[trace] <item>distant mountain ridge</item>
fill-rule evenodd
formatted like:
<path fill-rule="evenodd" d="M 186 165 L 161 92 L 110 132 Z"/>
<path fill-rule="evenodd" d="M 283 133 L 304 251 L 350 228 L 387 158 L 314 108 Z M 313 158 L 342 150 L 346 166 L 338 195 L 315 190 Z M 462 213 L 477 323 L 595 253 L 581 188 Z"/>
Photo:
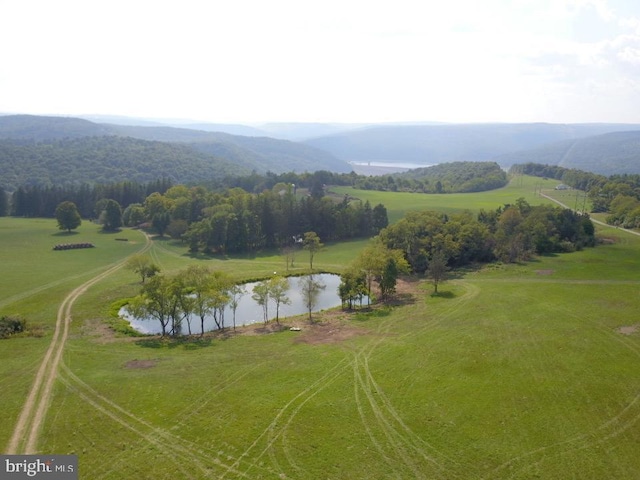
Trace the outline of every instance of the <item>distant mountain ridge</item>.
<path fill-rule="evenodd" d="M 116 123 L 102 123 L 74 117 L 19 115 L 0 115 L 0 139 L 11 141 L 11 148 L 4 147 L 4 153 L 21 145 L 24 149 L 39 143 L 92 137 L 127 138 L 166 144 L 166 154 L 176 156 L 176 161 L 213 174 L 243 174 L 254 170 L 259 173 L 273 172 L 330 170 L 334 172 L 348 172 L 352 170 L 347 161 L 418 164 L 424 166 L 463 161 L 494 161 L 504 168 L 517 163 L 544 163 L 609 175 L 617 173 L 640 173 L 640 145 L 636 132 L 640 132 L 640 124 L 559 124 L 537 123 L 509 124 L 463 124 L 411 123 L 376 125 L 369 124 L 275 123 L 258 126 L 202 123 L 196 124 L 170 120 L 132 119 L 125 117 L 94 116 L 89 118 L 111 120 Z M 131 158 L 135 158 L 141 151 L 162 150 L 159 145 L 146 145 L 120 142 L 116 149 L 120 156 L 127 156 L 126 148 L 131 148 Z M 67 156 L 78 159 L 80 155 L 70 150 L 81 144 L 67 143 L 57 145 L 65 147 Z M 250 135 L 238 135 L 214 130 L 218 128 L 244 132 Z M 302 141 L 289 141 L 281 138 L 318 136 Z M 108 151 L 109 140 L 95 143 Z M 109 156 L 97 151 L 97 156 L 108 162 Z M 0 155 L 0 166 L 12 160 Z M 190 169 L 179 166 L 175 170 L 185 173 Z M 31 153 L 36 157 L 43 155 L 41 149 Z M 148 160 L 140 168 L 149 170 Z M 5 178 L 0 179 L 5 184 L 13 184 Z M 17 156 L 28 157 L 29 152 Z M 176 177 L 177 182 L 188 181 Z M 209 162 L 217 168 L 209 168 Z M 176 122 L 170 126 L 166 122 Z"/>
<path fill-rule="evenodd" d="M 549 144 L 539 148 L 516 152 L 499 157 L 495 160 L 503 164 L 517 164 L 534 163 L 560 166 L 564 168 L 582 170 L 607 176 L 618 174 L 635 174 L 640 173 L 640 125 L 637 131 L 629 131 L 615 132 Z"/>
<path fill-rule="evenodd" d="M 560 142 L 609 133 L 640 130 L 640 124 L 556 124 L 534 123 L 532 124 L 472 124 L 450 125 L 383 126 L 362 129 L 308 140 L 304 143 L 327 151 L 344 160 L 351 161 L 381 161 L 389 163 L 399 163 L 408 162 L 429 165 L 457 161 L 482 161 L 495 160 L 505 167 L 515 163 L 510 155 Z"/>
<path fill-rule="evenodd" d="M 113 167 L 124 159 L 129 159 L 128 173 L 141 181 L 153 181 L 161 175 L 167 175 L 177 182 L 205 181 L 224 175 L 243 175 L 254 170 L 261 174 L 270 171 L 276 173 L 327 170 L 338 172 L 350 172 L 348 164 L 325 152 L 304 144 L 264 137 L 250 137 L 173 127 L 100 124 L 74 117 L 50 117 L 26 115 L 0 115 L 0 140 L 6 140 L 0 152 L 0 172 L 9 175 L 0 179 L 5 187 L 15 188 L 15 181 L 8 180 L 22 178 L 17 172 L 21 165 L 27 166 L 26 158 L 40 158 L 42 163 L 48 158 L 55 158 L 59 164 L 65 157 L 74 162 L 92 162 L 97 158 Z M 170 165 L 165 163 L 155 170 L 146 152 L 159 151 L 158 158 L 163 162 L 173 156 L 175 167 L 172 172 Z M 73 175 L 71 181 L 93 182 L 97 178 L 79 164 L 71 172 L 84 172 L 87 176 Z M 87 142 L 74 142 L 70 140 L 100 138 L 92 144 L 98 149 L 92 152 L 86 147 Z M 56 171 L 46 175 L 38 166 L 40 177 L 46 182 L 57 177 Z M 117 138 L 132 138 L 140 142 L 121 142 Z M 113 178 L 122 177 L 118 171 L 113 171 Z M 190 165 L 195 171 L 191 174 L 185 165 Z M 11 174 L 5 169 L 11 164 Z M 24 159 L 16 164 L 16 158 Z"/>

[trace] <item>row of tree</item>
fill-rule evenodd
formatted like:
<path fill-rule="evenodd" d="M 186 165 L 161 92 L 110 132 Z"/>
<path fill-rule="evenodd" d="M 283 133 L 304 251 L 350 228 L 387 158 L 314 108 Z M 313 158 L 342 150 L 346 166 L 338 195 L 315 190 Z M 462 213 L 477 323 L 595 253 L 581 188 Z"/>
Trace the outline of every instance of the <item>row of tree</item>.
<path fill-rule="evenodd" d="M 277 247 L 287 248 L 301 245 L 304 241 L 303 232 L 315 232 L 322 240 L 331 241 L 373 236 L 389 224 L 386 209 L 381 203 L 372 208 L 369 202 L 352 202 L 345 198 L 339 202 L 330 198 L 299 193 L 294 184 L 277 184 L 271 189 L 258 194 L 251 194 L 239 188 L 235 188 L 221 192 L 212 192 L 200 187 L 173 186 L 163 194 L 155 192 L 148 196 L 143 203 L 131 204 L 123 210 L 122 220 L 125 226 L 136 226 L 147 222 L 161 235 L 168 234 L 172 237 L 186 242 L 192 252 L 224 252 L 237 253 Z"/>
<path fill-rule="evenodd" d="M 528 259 L 534 254 L 572 251 L 595 245 L 595 229 L 589 217 L 570 210 L 548 205 L 530 206 L 522 197 L 513 205 L 507 205 L 492 211 L 481 211 L 476 217 L 469 212 L 450 215 L 431 211 L 409 212 L 399 221 L 383 230 L 379 235 L 381 243 L 390 249 L 401 250 L 412 271 L 422 273 L 428 270 L 434 259 L 444 258 L 448 267 L 457 267 L 479 262 L 498 260 L 506 262 L 514 262 Z"/>
<path fill-rule="evenodd" d="M 114 200 L 124 209 L 131 204 L 144 202 L 149 195 L 155 192 L 162 194 L 168 190 L 172 185 L 171 181 L 167 178 L 147 183 L 141 183 L 130 181 L 102 184 L 63 185 L 59 186 L 41 186 L 35 185 L 18 187 L 11 195 L 10 209 L 6 209 L 12 216 L 23 217 L 54 217 L 57 206 L 65 200 L 74 203 L 81 217 L 88 219 L 97 218 L 102 211 L 100 201 L 108 199 Z"/>
<path fill-rule="evenodd" d="M 635 208 L 633 200 L 640 201 L 640 174 L 620 174 L 607 177 L 589 172 L 561 167 L 531 163 L 513 166 L 510 172 L 560 180 L 567 185 L 587 193 L 591 206 L 591 212 L 609 212 L 608 223 L 633 228 L 640 226 L 636 217 Z"/>
<path fill-rule="evenodd" d="M 248 293 L 243 285 L 236 284 L 228 274 L 200 265 L 193 265 L 173 274 L 162 274 L 149 258 L 142 255 L 131 257 L 128 267 L 142 277 L 143 284 L 139 295 L 130 300 L 126 308 L 134 318 L 159 321 L 162 336 L 177 336 L 186 333 L 190 335 L 194 334 L 197 327 L 194 322 L 199 323 L 199 333 L 204 336 L 206 319 L 213 318 L 217 330 L 223 330 L 227 327 L 225 316 L 227 309 L 231 309 L 233 330 L 236 328 L 236 314 L 241 298 Z M 288 278 L 275 275 L 256 284 L 251 293 L 252 299 L 261 307 L 265 325 L 270 321 L 269 308 L 272 304 L 275 308 L 275 322 L 279 324 L 280 307 L 292 303 L 287 295 L 289 288 Z M 309 321 L 313 321 L 312 312 L 316 305 L 318 295 L 326 287 L 312 275 L 306 275 L 297 282 L 309 316 Z"/>
<path fill-rule="evenodd" d="M 506 185 L 508 181 L 505 171 L 495 162 L 449 162 L 422 168 L 413 169 L 406 172 L 373 177 L 366 177 L 360 176 L 354 179 L 353 187 L 368 190 L 395 191 L 401 191 L 439 194 L 444 193 L 464 193 L 486 191 L 502 187 Z"/>

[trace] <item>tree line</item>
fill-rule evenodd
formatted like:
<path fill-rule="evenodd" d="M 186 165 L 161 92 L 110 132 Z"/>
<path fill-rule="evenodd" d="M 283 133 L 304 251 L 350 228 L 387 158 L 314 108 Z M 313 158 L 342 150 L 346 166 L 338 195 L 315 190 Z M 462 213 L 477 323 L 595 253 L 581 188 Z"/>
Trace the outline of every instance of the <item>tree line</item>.
<path fill-rule="evenodd" d="M 63 200 L 54 207 L 53 215 L 57 218 L 60 229 L 69 231 L 81 225 L 82 212 L 71 198 L 81 200 L 82 210 L 103 225 L 104 230 L 114 231 L 123 226 L 145 226 L 153 229 L 161 236 L 167 235 L 185 242 L 191 252 L 220 253 L 236 253 L 257 251 L 263 248 L 293 248 L 305 242 L 305 232 L 313 232 L 325 241 L 332 241 L 373 236 L 389 224 L 386 208 L 381 204 L 373 206 L 368 202 L 353 202 L 347 197 L 338 200 L 324 196 L 324 186 L 299 192 L 295 184 L 277 183 L 270 189 L 254 195 L 238 187 L 222 190 L 209 190 L 203 187 L 169 186 L 169 182 L 145 185 L 126 182 L 89 189 L 85 186 L 74 189 L 44 189 L 36 195 L 30 195 L 33 191 L 19 189 L 15 195 L 15 209 L 35 205 L 41 206 L 50 201 Z M 105 198 L 106 194 L 130 203 L 124 207 L 114 198 Z M 144 196 L 154 185 L 160 190 Z"/>
<path fill-rule="evenodd" d="M 560 207 L 547 205 L 531 206 L 521 197 L 512 205 L 506 205 L 493 211 L 481 211 L 475 216 L 469 212 L 450 214 L 427 211 L 407 213 L 404 218 L 383 230 L 379 236 L 383 245 L 390 249 L 396 249 L 402 252 L 412 271 L 419 273 L 426 273 L 435 258 L 444 258 L 448 267 L 460 267 L 474 263 L 491 261 L 516 262 L 530 259 L 532 255 L 575 251 L 595 244 L 595 229 L 589 217 Z"/>
<path fill-rule="evenodd" d="M 425 274 L 434 285 L 434 292 L 438 293 L 438 285 L 446 279 L 450 270 L 476 263 L 500 261 L 508 263 L 530 260 L 533 255 L 574 251 L 595 245 L 595 229 L 589 217 L 560 207 L 547 205 L 531 206 L 521 197 L 512 205 L 505 205 L 493 211 L 480 211 L 476 216 L 467 211 L 452 215 L 431 211 L 408 212 L 402 219 L 381 231 L 369 244 L 346 268 L 341 277 L 339 292 L 344 307 L 350 309 L 362 305 L 363 299 L 367 298 L 367 304 L 376 298 L 377 292 L 384 301 L 395 292 L 398 277 L 405 273 Z"/>
<path fill-rule="evenodd" d="M 208 318 L 213 318 L 216 330 L 223 330 L 228 327 L 226 316 L 227 310 L 232 311 L 232 329 L 236 330 L 236 314 L 241 298 L 250 293 L 252 298 L 261 308 L 265 326 L 270 320 L 269 306 L 275 306 L 275 321 L 279 326 L 279 315 L 281 306 L 291 304 L 288 294 L 289 282 L 286 277 L 276 275 L 258 282 L 249 293 L 244 285 L 235 283 L 227 273 L 213 270 L 201 265 L 193 265 L 174 273 L 160 273 L 158 267 L 145 255 L 138 255 L 131 258 L 127 264 L 128 268 L 142 277 L 142 286 L 139 294 L 129 301 L 126 308 L 129 314 L 138 319 L 157 321 L 160 326 L 162 336 L 194 335 L 198 330 L 201 337 L 206 332 L 205 323 Z M 326 287 L 311 274 L 310 274 L 299 278 L 298 285 L 308 314 L 309 322 L 313 321 L 312 313 L 316 305 L 319 293 Z"/>
<path fill-rule="evenodd" d="M 358 176 L 354 180 L 353 187 L 368 190 L 416 192 L 437 194 L 446 193 L 465 193 L 485 191 L 506 186 L 508 179 L 505 171 L 495 162 L 450 162 L 423 168 L 414 169 L 407 172 L 373 177 Z"/>
<path fill-rule="evenodd" d="M 511 168 L 511 172 L 556 179 L 572 187 L 586 192 L 590 202 L 592 213 L 603 212 L 608 213 L 606 220 L 608 224 L 630 228 L 640 228 L 640 174 L 618 174 L 607 177 L 597 174 L 555 166 L 528 163 L 521 165 L 515 165 Z"/>

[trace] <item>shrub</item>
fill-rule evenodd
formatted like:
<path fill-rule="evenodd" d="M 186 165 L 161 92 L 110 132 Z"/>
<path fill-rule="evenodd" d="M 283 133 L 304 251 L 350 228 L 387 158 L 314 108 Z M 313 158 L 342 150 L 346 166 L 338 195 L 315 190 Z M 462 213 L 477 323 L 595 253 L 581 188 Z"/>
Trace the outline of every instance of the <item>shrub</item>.
<path fill-rule="evenodd" d="M 26 331 L 26 320 L 18 316 L 2 316 L 0 319 L 0 338 L 7 338 L 14 334 L 19 333 Z"/>

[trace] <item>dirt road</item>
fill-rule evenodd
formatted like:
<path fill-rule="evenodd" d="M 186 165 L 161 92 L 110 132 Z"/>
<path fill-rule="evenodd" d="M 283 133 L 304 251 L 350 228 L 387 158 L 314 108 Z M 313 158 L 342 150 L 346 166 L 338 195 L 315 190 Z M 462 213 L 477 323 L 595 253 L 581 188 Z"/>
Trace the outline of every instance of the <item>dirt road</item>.
<path fill-rule="evenodd" d="M 572 208 L 561 202 L 547 195 L 540 193 L 540 197 L 541 196 L 567 209 L 572 210 Z M 605 223 L 595 219 L 591 218 L 591 222 L 607 227 L 616 228 L 613 226 Z M 638 236 L 640 236 L 640 232 L 618 227 L 622 231 Z"/>
<path fill-rule="evenodd" d="M 37 441 L 51 399 L 51 395 L 69 331 L 70 324 L 72 320 L 71 311 L 73 304 L 89 288 L 121 268 L 125 264 L 125 259 L 107 270 L 92 278 L 72 291 L 63 301 L 58 310 L 55 330 L 50 344 L 41 363 L 20 415 L 14 428 L 12 436 L 5 450 L 5 454 L 31 454 L 36 453 Z M 148 236 L 147 241 L 141 252 L 148 250 L 152 244 Z"/>

